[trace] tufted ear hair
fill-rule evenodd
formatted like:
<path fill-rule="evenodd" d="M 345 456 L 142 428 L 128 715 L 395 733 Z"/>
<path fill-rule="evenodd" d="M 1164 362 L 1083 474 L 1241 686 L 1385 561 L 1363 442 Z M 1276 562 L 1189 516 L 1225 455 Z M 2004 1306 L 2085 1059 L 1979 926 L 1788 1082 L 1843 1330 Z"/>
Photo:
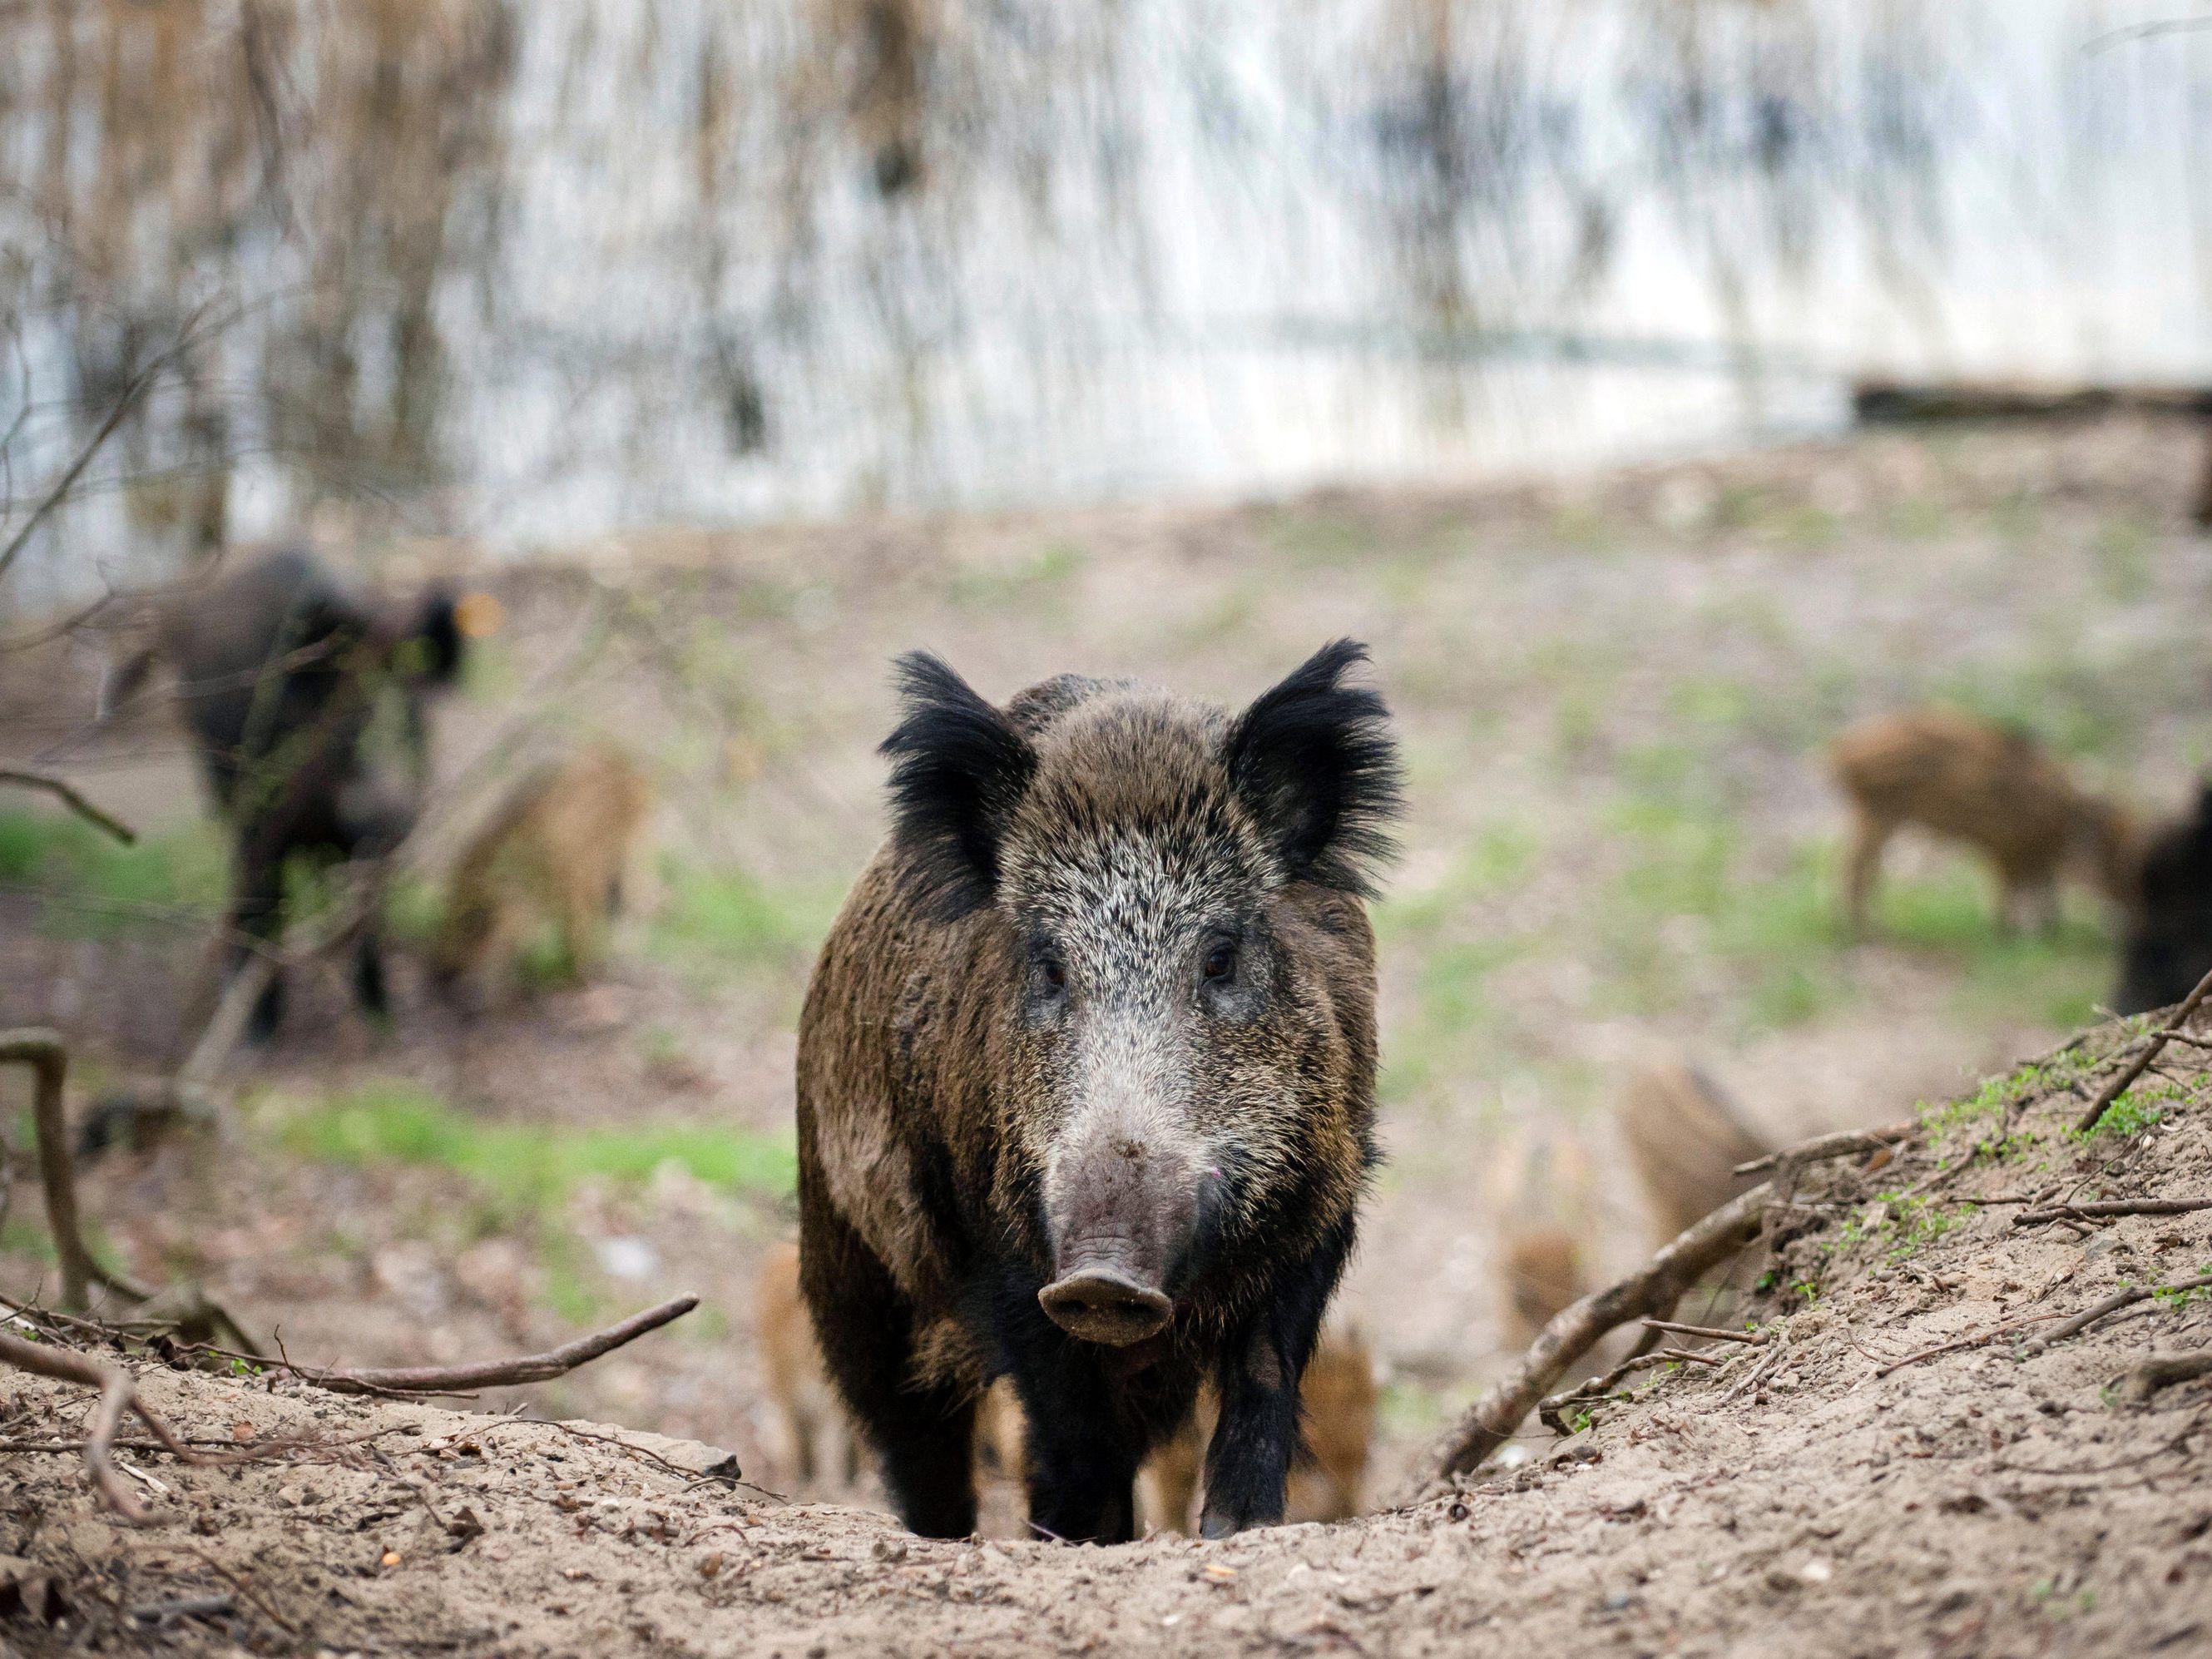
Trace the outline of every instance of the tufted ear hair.
<path fill-rule="evenodd" d="M 1340 639 L 1323 647 L 1279 684 L 1260 696 L 1233 725 L 1223 751 L 1231 785 L 1261 825 L 1273 836 L 1291 878 L 1371 897 L 1375 869 L 1395 849 L 1386 827 L 1400 809 L 1401 774 L 1382 698 L 1371 689 L 1342 684 L 1346 672 L 1369 657 L 1364 645 Z"/>
<path fill-rule="evenodd" d="M 896 678 L 904 710 L 902 720 L 880 747 L 894 762 L 889 785 L 894 816 L 894 836 L 916 892 L 950 921 L 992 902 L 999 884 L 1000 839 L 1036 771 L 1036 757 L 1029 743 L 1002 714 L 935 655 L 915 651 L 898 659 Z"/>

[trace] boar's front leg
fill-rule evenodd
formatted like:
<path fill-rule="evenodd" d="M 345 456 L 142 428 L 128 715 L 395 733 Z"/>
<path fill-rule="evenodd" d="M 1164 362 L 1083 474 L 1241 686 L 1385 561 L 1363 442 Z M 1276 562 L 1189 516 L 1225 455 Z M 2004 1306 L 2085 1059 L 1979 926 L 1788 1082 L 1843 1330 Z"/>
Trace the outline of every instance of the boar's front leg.
<path fill-rule="evenodd" d="M 1249 1528 L 1277 1524 L 1285 1517 L 1286 1482 L 1299 1437 L 1300 1383 L 1326 1309 L 1349 1251 L 1351 1237 L 1349 1224 L 1337 1230 L 1315 1253 L 1278 1277 L 1272 1296 L 1224 1349 L 1215 1374 L 1220 1414 L 1207 1451 L 1201 1536 L 1221 1539 Z"/>
<path fill-rule="evenodd" d="M 1048 1323 L 1018 1357 L 1013 1378 L 1024 1410 L 1028 1519 L 1040 1535 L 1068 1542 L 1121 1543 L 1135 1537 L 1134 1485 L 1141 1453 L 1123 1423 L 1096 1356 Z"/>
<path fill-rule="evenodd" d="M 816 1188 L 803 1152 L 800 1180 L 802 1284 L 827 1366 L 880 1460 L 884 1480 L 902 1519 L 910 1530 L 923 1536 L 959 1538 L 973 1533 L 977 1518 L 972 1462 L 975 1402 L 956 1387 L 915 1376 L 913 1316 L 888 1270 Z"/>

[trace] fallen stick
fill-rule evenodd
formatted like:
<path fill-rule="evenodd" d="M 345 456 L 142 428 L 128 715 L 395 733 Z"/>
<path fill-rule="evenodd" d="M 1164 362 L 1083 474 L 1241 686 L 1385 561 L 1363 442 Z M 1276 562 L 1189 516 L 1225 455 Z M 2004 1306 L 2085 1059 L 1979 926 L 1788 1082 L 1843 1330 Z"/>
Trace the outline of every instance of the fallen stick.
<path fill-rule="evenodd" d="M 1635 1371 L 1668 1363 L 1694 1363 L 1714 1368 L 1723 1363 L 1711 1354 L 1680 1348 L 1660 1348 L 1629 1356 L 1597 1378 L 1588 1380 L 1575 1388 L 1542 1399 L 1536 1408 L 1540 1420 L 1563 1438 L 1577 1431 L 1564 1416 L 1567 1407 L 1605 1400 L 1625 1377 Z"/>
<path fill-rule="evenodd" d="M 2176 1295 L 2212 1287 L 2212 1274 L 2207 1274 L 2166 1286 L 2129 1286 L 2071 1317 L 2049 1333 L 2045 1333 L 2024 1346 L 2023 1352 L 2031 1355 L 2039 1354 L 2058 1342 L 2072 1337 L 2103 1318 L 2163 1292 Z"/>
<path fill-rule="evenodd" d="M 1877 1381 L 1897 1370 L 1928 1359 L 1983 1345 L 2002 1335 L 2057 1317 L 2054 1315 L 2042 1315 L 2005 1323 L 1982 1332 L 1960 1338 L 1919 1351 L 1880 1366 L 1873 1375 Z"/>
<path fill-rule="evenodd" d="M 136 832 L 88 799 L 68 781 L 48 773 L 9 767 L 0 768 L 0 781 L 51 793 L 66 806 L 125 845 L 136 844 Z"/>
<path fill-rule="evenodd" d="M 1649 1328 L 1674 1334 L 1694 1336 L 1752 1346 L 1765 1346 L 1770 1339 L 1766 1334 L 1687 1324 L 1656 1318 L 1647 1318 L 1642 1322 Z"/>
<path fill-rule="evenodd" d="M 2155 1035 L 2132 1062 L 2101 1089 L 2075 1127 L 2076 1134 L 2086 1137 L 2094 1131 L 2112 1103 L 2125 1092 L 2159 1055 L 2175 1031 L 2185 1026 L 2209 992 L 2212 992 L 2212 973 L 2208 973 L 2194 988 L 2161 1030 Z"/>
<path fill-rule="evenodd" d="M 1510 1437 L 1520 1422 L 1567 1370 L 1611 1330 L 1635 1320 L 1665 1316 L 1702 1276 L 1741 1250 L 1749 1241 L 1776 1191 L 1771 1181 L 1751 1188 L 1684 1231 L 1629 1278 L 1571 1304 L 1546 1326 L 1515 1370 L 1491 1387 L 1437 1443 L 1423 1462 L 1420 1491 L 1439 1487 L 1478 1467 Z"/>
<path fill-rule="evenodd" d="M 110 1455 L 115 1433 L 125 1412 L 135 1413 L 167 1451 L 186 1462 L 195 1461 L 196 1455 L 173 1435 L 164 1422 L 137 1399 L 131 1377 L 123 1370 L 74 1350 L 31 1341 L 7 1332 L 0 1332 L 0 1361 L 27 1372 L 58 1381 L 75 1382 L 100 1389 L 101 1399 L 82 1451 L 94 1489 L 126 1521 L 135 1525 L 145 1520 L 145 1513 L 118 1474 Z"/>
<path fill-rule="evenodd" d="M 259 1362 L 287 1371 L 325 1389 L 339 1393 L 439 1394 L 541 1382 L 558 1377 L 680 1317 L 697 1306 L 699 1297 L 687 1293 L 634 1315 L 613 1326 L 541 1353 L 499 1360 L 444 1366 L 372 1368 L 316 1368 L 283 1360 Z"/>
<path fill-rule="evenodd" d="M 2212 1349 L 2191 1352 L 2165 1355 L 2153 1354 L 2142 1360 L 2118 1378 L 2118 1399 L 2132 1403 L 2144 1403 L 2163 1388 L 2212 1373 Z"/>
<path fill-rule="evenodd" d="M 0 1032 L 0 1062 L 29 1065 L 34 1074 L 33 1124 L 48 1221 L 60 1266 L 63 1302 L 70 1311 L 87 1308 L 89 1285 L 110 1281 L 93 1260 L 82 1237 L 76 1201 L 73 1162 L 64 1106 L 68 1053 L 58 1033 L 40 1027 Z"/>
<path fill-rule="evenodd" d="M 2011 1219 L 2014 1226 L 2028 1226 L 2065 1218 L 2094 1218 L 2137 1215 L 2174 1215 L 2212 1208 L 2212 1195 L 2197 1198 L 2105 1200 L 2066 1204 L 2023 1210 Z"/>
<path fill-rule="evenodd" d="M 1844 1131 L 1823 1135 L 1735 1165 L 1733 1172 L 1739 1176 L 1753 1174 L 1784 1164 L 1799 1165 L 1896 1147 L 1917 1133 L 1917 1125 L 1907 1124 L 1867 1131 Z"/>

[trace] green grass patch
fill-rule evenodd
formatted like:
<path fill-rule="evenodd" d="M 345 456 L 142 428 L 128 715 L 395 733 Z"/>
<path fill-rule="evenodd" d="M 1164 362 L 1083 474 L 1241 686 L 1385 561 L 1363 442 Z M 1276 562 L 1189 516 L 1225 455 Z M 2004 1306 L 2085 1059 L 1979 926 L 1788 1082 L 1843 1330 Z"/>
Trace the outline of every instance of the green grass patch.
<path fill-rule="evenodd" d="M 444 1168 L 465 1176 L 510 1211 L 543 1210 L 559 1203 L 579 1181 L 591 1177 L 641 1182 L 665 1163 L 673 1163 L 704 1183 L 736 1194 L 781 1199 L 795 1186 L 795 1147 L 791 1137 L 679 1122 L 594 1128 L 479 1121 L 413 1084 L 394 1081 L 375 1083 L 285 1115 L 277 1131 L 281 1146 L 295 1155 L 326 1163 L 356 1165 L 402 1164 Z"/>
<path fill-rule="evenodd" d="M 73 815 L 37 811 L 0 811 L 0 882 L 34 886 L 53 896 L 46 917 L 49 927 L 69 936 L 106 937 L 145 925 L 149 912 L 178 910 L 210 915 L 220 909 L 227 887 L 227 860 L 217 826 L 204 822 L 147 837 L 127 848 Z"/>
<path fill-rule="evenodd" d="M 769 887 L 738 868 L 708 869 L 671 860 L 664 864 L 665 898 L 649 927 L 647 949 L 656 956 L 686 965 L 788 971 L 803 969 L 820 947 L 842 897 L 842 889 L 825 886 L 782 889 Z"/>

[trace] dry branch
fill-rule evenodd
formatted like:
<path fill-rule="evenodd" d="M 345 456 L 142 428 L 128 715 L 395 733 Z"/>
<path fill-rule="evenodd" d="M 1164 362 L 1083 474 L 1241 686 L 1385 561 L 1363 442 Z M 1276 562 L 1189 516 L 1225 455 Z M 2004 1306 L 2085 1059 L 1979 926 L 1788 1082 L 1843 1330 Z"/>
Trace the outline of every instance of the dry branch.
<path fill-rule="evenodd" d="M 2031 1226 L 2057 1220 L 2076 1218 L 2089 1219 L 2137 1215 L 2175 1215 L 2212 1208 L 2212 1196 L 2192 1198 L 2124 1200 L 2063 1204 L 2040 1208 L 2024 1209 L 2012 1218 L 2014 1226 Z"/>
<path fill-rule="evenodd" d="M 1756 1346 L 1765 1346 L 1771 1340 L 1766 1334 L 1688 1324 L 1656 1318 L 1647 1318 L 1643 1322 L 1650 1329 Z"/>
<path fill-rule="evenodd" d="M 45 519 L 65 499 L 77 480 L 118 427 L 166 369 L 193 344 L 203 313 L 196 313 L 169 347 L 150 362 L 125 389 L 98 428 L 0 552 L 0 575 L 4 575 Z"/>
<path fill-rule="evenodd" d="M 35 1375 L 99 1389 L 102 1398 L 82 1448 L 85 1462 L 94 1487 L 112 1508 L 134 1525 L 146 1518 L 135 1497 L 118 1475 L 110 1455 L 115 1432 L 125 1411 L 135 1413 L 167 1451 L 186 1462 L 196 1456 L 137 1397 L 127 1372 L 78 1352 L 0 1332 L 0 1361 Z"/>
<path fill-rule="evenodd" d="M 2177 1009 L 2164 1028 L 2154 1036 L 2133 1061 L 2100 1090 L 2075 1127 L 2077 1133 L 2085 1136 L 2093 1132 L 2113 1103 L 2126 1091 L 2158 1056 L 2176 1031 L 2186 1024 L 2212 987 L 2212 973 L 2207 973 Z"/>
<path fill-rule="evenodd" d="M 2212 1349 L 2191 1352 L 2164 1355 L 2152 1354 L 2136 1364 L 2118 1379 L 2118 1398 L 2132 1403 L 2144 1403 L 2163 1388 L 2212 1373 Z"/>
<path fill-rule="evenodd" d="M 1573 1389 L 1545 1398 L 1537 1404 L 1538 1418 L 1562 1438 L 1576 1431 L 1564 1413 L 1571 1406 L 1601 1401 L 1611 1395 L 1620 1382 L 1632 1372 L 1665 1364 L 1693 1363 L 1714 1368 L 1724 1363 L 1710 1353 L 1676 1347 L 1662 1347 L 1630 1355 L 1597 1378 L 1590 1379 Z"/>
<path fill-rule="evenodd" d="M 1610 1331 L 1633 1320 L 1666 1316 L 1698 1279 L 1745 1247 L 1776 1194 L 1771 1181 L 1749 1188 L 1680 1235 L 1629 1278 L 1574 1303 L 1548 1322 L 1514 1371 L 1493 1385 L 1437 1443 L 1425 1462 L 1424 1488 L 1441 1485 L 1478 1467 L 1510 1438 L 1518 1425 L 1563 1373 Z"/>
<path fill-rule="evenodd" d="M 136 843 L 137 836 L 132 830 L 89 800 L 69 781 L 47 773 L 0 766 L 0 781 L 51 793 L 72 811 L 127 846 Z"/>
<path fill-rule="evenodd" d="M 2166 1286 L 2130 1286 L 2102 1300 L 2023 1346 L 2025 1354 L 2039 1354 L 2050 1347 L 2076 1334 L 2107 1316 L 2160 1294 L 2178 1296 L 2212 1287 L 2212 1275 L 2203 1275 Z"/>
<path fill-rule="evenodd" d="M 1844 1131 L 1822 1135 L 1735 1166 L 1734 1173 L 1741 1176 L 1782 1165 L 1796 1166 L 1886 1149 L 1893 1150 L 1917 1133 L 1917 1125 L 1905 1124 L 1865 1131 Z"/>
<path fill-rule="evenodd" d="M 63 1301 L 69 1310 L 81 1311 L 87 1306 L 89 1285 L 109 1282 L 83 1243 L 76 1202 L 74 1168 L 64 1104 L 68 1054 L 59 1034 L 40 1027 L 0 1032 L 0 1063 L 21 1063 L 33 1067 L 34 1077 L 33 1121 L 48 1221 L 60 1265 Z"/>
<path fill-rule="evenodd" d="M 697 1306 L 699 1297 L 689 1294 L 671 1299 L 605 1328 L 544 1352 L 500 1360 L 445 1366 L 373 1368 L 317 1368 L 283 1360 L 262 1361 L 333 1392 L 374 1394 L 450 1394 L 480 1389 L 524 1385 L 548 1381 L 565 1374 L 682 1316 Z"/>

